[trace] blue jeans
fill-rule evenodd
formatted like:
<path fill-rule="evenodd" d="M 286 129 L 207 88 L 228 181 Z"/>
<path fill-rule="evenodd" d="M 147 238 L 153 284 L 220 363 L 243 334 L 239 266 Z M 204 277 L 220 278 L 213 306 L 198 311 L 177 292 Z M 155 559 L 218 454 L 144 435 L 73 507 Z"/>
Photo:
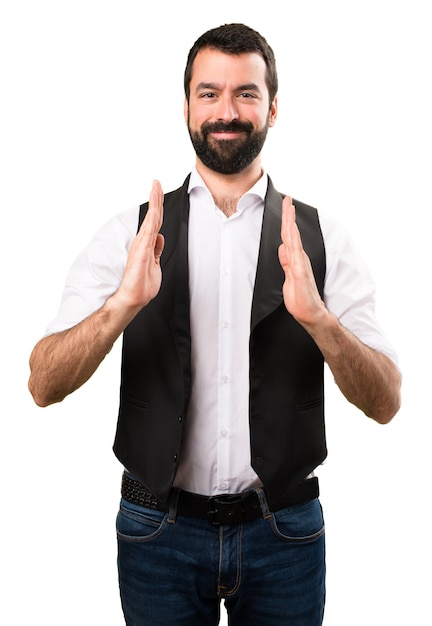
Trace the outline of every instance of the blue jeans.
<path fill-rule="evenodd" d="M 175 505 L 166 513 L 134 505 L 122 499 L 117 519 L 119 583 L 123 610 L 127 626 L 215 626 L 219 623 L 221 599 L 225 601 L 230 626 L 321 626 L 323 618 L 325 591 L 325 543 L 322 511 L 318 498 L 274 513 L 269 513 L 263 492 L 259 490 L 263 515 L 258 519 L 238 524 L 214 526 L 208 521 L 184 516 L 176 516 Z"/>

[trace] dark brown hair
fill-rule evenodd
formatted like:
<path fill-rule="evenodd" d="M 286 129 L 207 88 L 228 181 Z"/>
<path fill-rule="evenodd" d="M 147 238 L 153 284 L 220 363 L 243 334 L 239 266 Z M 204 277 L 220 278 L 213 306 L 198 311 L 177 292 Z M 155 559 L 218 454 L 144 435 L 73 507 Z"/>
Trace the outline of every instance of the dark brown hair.
<path fill-rule="evenodd" d="M 206 32 L 198 38 L 192 47 L 188 55 L 184 76 L 184 88 L 186 97 L 189 102 L 190 94 L 190 84 L 192 75 L 193 63 L 198 53 L 201 49 L 208 48 L 218 50 L 227 54 L 238 55 L 244 53 L 259 53 L 263 58 L 267 67 L 266 76 L 266 83 L 269 93 L 269 100 L 271 105 L 278 89 L 278 81 L 276 68 L 275 57 L 272 49 L 262 35 L 248 26 L 241 24 L 234 23 L 232 24 L 226 24 L 210 30 Z"/>

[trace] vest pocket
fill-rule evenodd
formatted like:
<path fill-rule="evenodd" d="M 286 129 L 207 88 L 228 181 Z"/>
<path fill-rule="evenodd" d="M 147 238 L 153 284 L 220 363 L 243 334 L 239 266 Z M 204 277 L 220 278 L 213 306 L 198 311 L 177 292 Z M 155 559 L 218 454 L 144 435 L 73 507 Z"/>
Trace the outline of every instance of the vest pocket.
<path fill-rule="evenodd" d="M 136 406 L 142 409 L 144 409 L 148 410 L 150 407 L 150 402 L 146 401 L 142 401 L 136 398 L 130 396 L 122 392 L 121 397 L 121 401 L 123 404 L 127 404 Z"/>
<path fill-rule="evenodd" d="M 307 411 L 307 410 L 321 406 L 323 403 L 323 401 L 321 397 L 316 397 L 318 398 L 311 399 L 297 404 L 297 409 L 300 411 Z"/>

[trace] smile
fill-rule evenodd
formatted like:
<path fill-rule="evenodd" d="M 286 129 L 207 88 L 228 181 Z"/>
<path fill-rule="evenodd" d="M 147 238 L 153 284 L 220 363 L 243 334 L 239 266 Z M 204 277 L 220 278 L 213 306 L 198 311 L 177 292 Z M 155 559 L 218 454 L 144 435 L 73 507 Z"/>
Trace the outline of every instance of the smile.
<path fill-rule="evenodd" d="M 210 133 L 211 136 L 216 139 L 223 140 L 236 139 L 244 135 L 244 131 L 220 131 L 218 132 L 214 132 Z"/>

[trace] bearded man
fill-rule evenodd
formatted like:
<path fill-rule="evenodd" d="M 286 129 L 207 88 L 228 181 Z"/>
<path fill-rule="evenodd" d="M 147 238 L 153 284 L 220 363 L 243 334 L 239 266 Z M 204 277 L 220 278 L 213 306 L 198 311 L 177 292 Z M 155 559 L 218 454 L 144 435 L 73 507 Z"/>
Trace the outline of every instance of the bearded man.
<path fill-rule="evenodd" d="M 278 110 L 276 65 L 272 49 L 261 35 L 243 24 L 228 24 L 202 34 L 190 51 L 185 72 L 185 117 L 197 162 L 181 188 L 164 196 L 158 180 L 153 185 L 148 203 L 119 215 L 102 228 L 71 269 L 58 315 L 32 353 L 29 387 L 38 406 L 59 402 L 89 379 L 119 336 L 123 335 L 120 405 L 114 451 L 124 467 L 117 525 L 120 593 L 125 620 L 129 626 L 218 625 L 222 598 L 232 626 L 318 626 L 323 620 L 325 589 L 324 523 L 315 471 L 327 455 L 324 419 L 323 368 L 326 362 L 345 398 L 377 422 L 388 423 L 400 407 L 400 377 L 395 352 L 382 333 L 374 312 L 374 289 L 366 269 L 342 228 L 312 208 L 277 192 L 260 162 L 267 131 L 275 125 Z"/>

